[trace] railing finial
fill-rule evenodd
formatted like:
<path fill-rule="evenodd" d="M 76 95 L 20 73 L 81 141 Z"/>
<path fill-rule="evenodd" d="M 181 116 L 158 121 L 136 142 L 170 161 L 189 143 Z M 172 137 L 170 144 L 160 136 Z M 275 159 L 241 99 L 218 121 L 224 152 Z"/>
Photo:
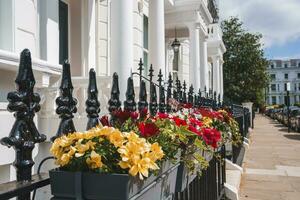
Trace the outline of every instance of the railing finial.
<path fill-rule="evenodd" d="M 31 56 L 29 49 L 25 49 L 21 52 L 20 59 L 19 69 L 17 77 L 15 81 L 16 85 L 16 91 L 12 92 L 9 92 L 7 98 L 9 103 L 8 106 L 8 111 L 15 112 L 15 121 L 12 129 L 8 137 L 1 138 L 1 144 L 9 147 L 13 146 L 17 155 L 13 164 L 15 166 L 17 173 L 17 181 L 30 181 L 31 179 L 32 166 L 35 164 L 32 158 L 32 152 L 35 146 L 35 143 L 39 143 L 46 140 L 46 136 L 39 133 L 35 125 L 33 120 L 36 112 L 40 111 L 40 95 L 34 92 L 35 80 L 32 69 Z M 19 195 L 19 199 L 30 199 L 30 193 L 25 193 L 20 196 Z"/>
<path fill-rule="evenodd" d="M 138 65 L 139 65 L 138 71 L 139 71 L 140 84 L 141 84 L 142 78 L 142 73 L 144 69 L 143 66 L 143 62 L 141 57 Z"/>
<path fill-rule="evenodd" d="M 136 106 L 135 97 L 134 86 L 133 79 L 134 78 L 130 77 L 129 76 L 127 84 L 126 99 L 124 102 L 124 110 L 132 112 L 136 111 Z"/>
<path fill-rule="evenodd" d="M 139 100 L 138 105 L 138 109 L 140 113 L 144 111 L 144 110 L 148 108 L 147 96 L 146 85 L 145 81 L 143 80 L 142 79 L 140 87 Z"/>
<path fill-rule="evenodd" d="M 58 130 L 55 136 L 50 139 L 53 141 L 58 137 L 65 134 L 72 133 L 76 131 L 73 120 L 73 114 L 77 112 L 77 108 L 76 107 L 77 103 L 77 99 L 73 98 L 72 94 L 73 92 L 73 87 L 71 79 L 70 66 L 70 65 L 67 60 L 66 60 L 63 65 L 62 80 L 61 79 L 60 91 L 60 95 L 56 100 L 57 107 L 56 112 L 60 117 L 61 119 Z"/>
<path fill-rule="evenodd" d="M 169 101 L 172 97 L 172 92 L 173 82 L 171 73 L 169 73 L 168 85 L 167 92 L 167 112 L 171 112 L 171 106 L 169 105 Z"/>
<path fill-rule="evenodd" d="M 151 116 L 154 116 L 157 112 L 157 98 L 156 87 L 154 83 L 152 81 L 150 84 L 150 108 L 149 108 Z"/>
<path fill-rule="evenodd" d="M 194 102 L 194 96 L 193 98 L 194 90 L 193 85 L 191 85 L 189 89 L 188 96 L 188 102 L 189 104 L 193 104 Z"/>
<path fill-rule="evenodd" d="M 163 78 L 162 80 L 163 75 L 161 70 L 160 68 L 158 76 L 159 78 L 158 77 L 159 89 L 159 112 L 164 113 L 165 113 L 166 109 L 165 96 L 163 83 Z"/>
<path fill-rule="evenodd" d="M 182 101 L 183 103 L 187 103 L 187 96 L 186 92 L 187 88 L 186 82 L 184 79 L 183 88 Z"/>
<path fill-rule="evenodd" d="M 150 79 L 150 83 L 152 83 L 154 74 L 153 75 L 154 69 L 153 71 L 153 66 L 151 63 L 149 71 L 149 75 L 147 76 L 151 77 L 148 79 Z"/>
<path fill-rule="evenodd" d="M 109 103 L 109 107 L 108 109 L 110 113 L 111 113 L 116 110 L 120 109 L 121 105 L 121 103 L 119 99 L 120 94 L 119 87 L 118 79 L 118 75 L 116 72 L 113 74 L 113 78 L 111 90 L 111 98 L 109 100 L 108 105 Z"/>
<path fill-rule="evenodd" d="M 88 92 L 88 98 L 86 101 L 86 109 L 88 120 L 87 127 L 86 129 L 88 130 L 99 125 L 99 119 L 100 107 L 100 103 L 98 100 L 98 92 L 96 80 L 96 73 L 94 69 L 92 67 L 89 72 L 89 82 L 88 89 L 87 94 Z"/>

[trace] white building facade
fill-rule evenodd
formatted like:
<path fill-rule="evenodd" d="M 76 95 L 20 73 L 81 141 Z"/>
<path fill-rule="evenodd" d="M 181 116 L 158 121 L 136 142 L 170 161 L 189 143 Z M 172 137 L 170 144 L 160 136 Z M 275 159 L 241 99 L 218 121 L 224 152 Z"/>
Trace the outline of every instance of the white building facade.
<path fill-rule="evenodd" d="M 37 114 L 36 121 L 39 131 L 47 136 L 47 142 L 37 145 L 34 154 L 36 163 L 48 155 L 49 148 L 51 144 L 49 140 L 57 131 L 59 119 L 55 112 L 55 99 L 58 94 L 58 87 L 62 68 L 61 63 L 66 59 L 70 61 L 74 88 L 74 95 L 79 101 L 77 114 L 74 119 L 77 130 L 84 130 L 86 122 L 85 103 L 89 68 L 95 68 L 96 72 L 102 113 L 107 113 L 107 103 L 110 93 L 111 75 L 116 71 L 119 75 L 121 98 L 125 94 L 127 78 L 138 69 L 138 62 L 142 57 L 146 71 L 152 63 L 156 76 L 160 68 L 166 78 L 170 73 L 181 81 L 185 80 L 188 85 L 193 85 L 195 90 L 216 92 L 223 99 L 223 55 L 226 50 L 222 40 L 222 32 L 217 20 L 217 14 L 214 1 L 210 0 L 46 0 L 0 0 L 0 131 L 0 138 L 8 135 L 14 121 L 13 115 L 6 110 L 7 104 L 6 96 L 9 91 L 15 90 L 14 83 L 19 61 L 19 54 L 24 48 L 28 48 L 32 53 L 34 74 L 37 82 L 36 88 L 42 98 L 41 105 L 43 109 Z M 0 145 L 0 183 L 15 179 L 15 171 L 11 165 L 14 160 L 14 150 Z M 176 38 L 180 43 L 179 50 L 174 54 L 172 44 Z M 139 82 L 136 76 L 135 86 L 139 87 Z M 53 167 L 50 163 L 45 169 Z"/>
<path fill-rule="evenodd" d="M 290 83 L 290 104 L 292 105 L 296 103 L 300 102 L 300 59 L 292 59 L 290 60 L 270 60 L 269 65 L 267 70 L 270 76 L 270 83 L 266 93 L 266 101 L 269 105 L 280 104 L 286 104 L 287 100 L 287 83 Z"/>

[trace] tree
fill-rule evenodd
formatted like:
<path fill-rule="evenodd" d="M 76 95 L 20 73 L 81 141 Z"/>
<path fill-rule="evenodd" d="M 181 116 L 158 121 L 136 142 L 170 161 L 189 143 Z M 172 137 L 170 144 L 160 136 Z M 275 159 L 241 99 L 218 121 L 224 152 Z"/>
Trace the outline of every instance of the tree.
<path fill-rule="evenodd" d="M 224 21 L 223 21 L 221 26 L 223 31 L 223 40 L 227 50 L 223 57 L 224 61 L 223 69 L 224 71 L 224 100 L 234 103 L 240 103 L 249 101 L 253 102 L 258 106 L 264 103 L 264 99 L 263 91 L 267 86 L 269 81 L 269 77 L 266 70 L 267 69 L 268 61 L 264 57 L 264 53 L 261 42 L 262 34 L 252 34 L 243 29 L 243 24 L 237 17 L 233 17 Z"/>

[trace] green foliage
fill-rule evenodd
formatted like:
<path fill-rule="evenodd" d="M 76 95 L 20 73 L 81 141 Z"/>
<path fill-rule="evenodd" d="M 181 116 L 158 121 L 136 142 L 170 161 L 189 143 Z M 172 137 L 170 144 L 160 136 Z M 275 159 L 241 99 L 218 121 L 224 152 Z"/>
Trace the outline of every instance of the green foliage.
<path fill-rule="evenodd" d="M 266 71 L 268 63 L 264 56 L 261 42 L 262 34 L 252 34 L 243 29 L 243 23 L 237 18 L 233 17 L 222 22 L 223 40 L 227 50 L 224 56 L 224 63 L 223 67 L 224 73 L 224 97 L 227 102 L 240 103 L 248 101 L 254 102 L 257 105 L 263 104 L 264 100 L 263 89 L 268 85 L 269 77 Z"/>

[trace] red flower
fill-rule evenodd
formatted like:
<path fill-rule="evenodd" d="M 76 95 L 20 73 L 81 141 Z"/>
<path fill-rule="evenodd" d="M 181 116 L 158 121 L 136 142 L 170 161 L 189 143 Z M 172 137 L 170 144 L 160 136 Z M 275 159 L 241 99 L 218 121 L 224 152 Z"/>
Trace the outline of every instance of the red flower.
<path fill-rule="evenodd" d="M 191 125 L 195 126 L 199 126 L 202 127 L 203 125 L 203 123 L 199 120 L 194 118 L 190 118 L 189 120 L 191 124 Z"/>
<path fill-rule="evenodd" d="M 122 124 L 123 123 L 130 118 L 130 111 L 124 110 L 123 112 L 120 108 L 119 110 L 117 110 L 112 113 L 113 117 L 117 120 Z"/>
<path fill-rule="evenodd" d="M 205 141 L 207 145 L 211 145 L 213 148 L 217 148 L 218 146 L 218 142 L 219 142 L 221 138 L 221 134 L 220 133 L 217 129 L 213 128 L 205 128 L 203 129 L 202 130 L 202 137 L 204 141 Z"/>
<path fill-rule="evenodd" d="M 110 126 L 110 123 L 107 115 L 105 115 L 101 117 L 100 120 L 101 124 L 104 126 Z"/>
<path fill-rule="evenodd" d="M 138 112 L 131 112 L 130 114 L 130 118 L 134 120 L 136 120 L 137 119 L 139 115 Z"/>
<path fill-rule="evenodd" d="M 157 115 L 159 119 L 169 119 L 169 115 L 166 113 L 162 113 L 158 112 Z"/>
<path fill-rule="evenodd" d="M 201 136 L 201 132 L 194 127 L 195 126 L 189 125 L 188 130 L 198 135 L 199 136 Z"/>
<path fill-rule="evenodd" d="M 181 119 L 178 117 L 174 117 L 173 119 L 177 126 L 186 126 L 187 124 L 187 122 L 185 120 Z"/>
<path fill-rule="evenodd" d="M 183 108 L 189 109 L 193 107 L 193 104 L 189 103 L 185 103 L 187 104 L 183 104 Z"/>
<path fill-rule="evenodd" d="M 149 137 L 159 134 L 159 129 L 154 123 L 150 122 L 145 122 L 140 123 L 138 127 L 140 132 L 143 137 Z"/>

